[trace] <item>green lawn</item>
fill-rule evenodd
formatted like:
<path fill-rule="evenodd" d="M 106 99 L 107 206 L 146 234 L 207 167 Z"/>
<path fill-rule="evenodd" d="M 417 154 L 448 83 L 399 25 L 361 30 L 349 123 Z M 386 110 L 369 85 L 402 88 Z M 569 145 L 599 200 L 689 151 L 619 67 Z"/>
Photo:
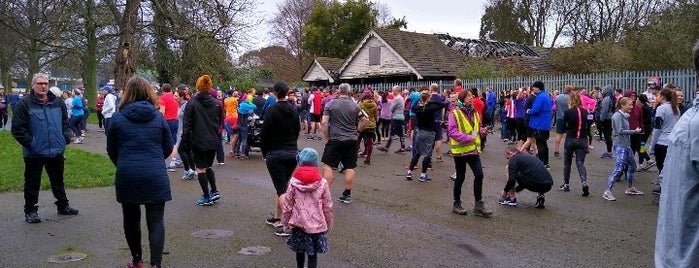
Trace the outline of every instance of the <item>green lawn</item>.
<path fill-rule="evenodd" d="M 114 183 L 115 168 L 107 156 L 87 152 L 77 148 L 69 146 L 65 154 L 66 159 L 65 164 L 64 180 L 67 188 L 86 188 L 108 186 Z M 24 164 L 21 146 L 14 140 L 9 131 L 0 131 L 0 170 L 2 174 L 0 177 L 0 193 L 7 192 L 22 191 L 24 182 Z M 42 178 L 42 184 L 41 189 L 50 189 L 48 177 L 44 171 Z"/>

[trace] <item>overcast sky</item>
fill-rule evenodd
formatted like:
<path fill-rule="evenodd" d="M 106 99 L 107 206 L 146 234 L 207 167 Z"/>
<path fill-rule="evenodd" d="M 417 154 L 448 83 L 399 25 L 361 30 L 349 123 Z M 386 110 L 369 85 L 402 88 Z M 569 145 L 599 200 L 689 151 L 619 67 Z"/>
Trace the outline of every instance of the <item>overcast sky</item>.
<path fill-rule="evenodd" d="M 480 19 L 483 13 L 486 0 L 376 0 L 388 6 L 393 17 L 400 18 L 404 16 L 408 24 L 407 31 L 411 31 L 425 33 L 448 33 L 454 36 L 466 38 L 478 38 L 480 23 Z M 259 0 L 260 4 L 259 11 L 263 14 L 265 18 L 271 18 L 276 11 L 276 3 L 283 1 L 281 0 Z M 252 49 L 257 49 L 270 45 L 268 34 L 267 36 L 268 25 L 264 25 L 258 28 L 257 39 L 257 43 L 252 45 Z"/>

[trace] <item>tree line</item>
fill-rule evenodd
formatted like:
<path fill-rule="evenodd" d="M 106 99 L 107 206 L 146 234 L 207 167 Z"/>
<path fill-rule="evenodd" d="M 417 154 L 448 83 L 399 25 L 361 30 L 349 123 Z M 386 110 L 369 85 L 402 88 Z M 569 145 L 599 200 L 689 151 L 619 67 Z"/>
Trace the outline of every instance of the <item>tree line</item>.
<path fill-rule="evenodd" d="M 481 20 L 480 38 L 514 42 L 539 47 L 551 48 L 550 61 L 557 71 L 564 73 L 586 73 L 627 70 L 631 71 L 691 68 L 691 49 L 699 34 L 699 0 L 647 0 L 643 1 L 629 0 L 489 0 Z"/>

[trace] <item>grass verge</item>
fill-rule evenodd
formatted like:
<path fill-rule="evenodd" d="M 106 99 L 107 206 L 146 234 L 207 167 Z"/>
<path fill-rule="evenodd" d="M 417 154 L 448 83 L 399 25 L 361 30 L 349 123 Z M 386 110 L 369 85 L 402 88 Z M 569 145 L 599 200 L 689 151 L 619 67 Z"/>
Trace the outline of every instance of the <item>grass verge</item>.
<path fill-rule="evenodd" d="M 69 146 L 64 154 L 66 158 L 65 162 L 64 181 L 67 188 L 83 188 L 100 187 L 114 185 L 115 167 L 107 157 L 103 155 L 92 153 L 73 147 Z M 0 131 L 0 169 L 3 173 L 0 176 L 0 193 L 5 192 L 9 192 L 22 191 L 24 183 L 24 163 L 21 146 L 14 140 L 9 131 Z M 42 177 L 42 181 L 41 190 L 50 189 L 50 185 L 48 177 L 44 170 Z"/>

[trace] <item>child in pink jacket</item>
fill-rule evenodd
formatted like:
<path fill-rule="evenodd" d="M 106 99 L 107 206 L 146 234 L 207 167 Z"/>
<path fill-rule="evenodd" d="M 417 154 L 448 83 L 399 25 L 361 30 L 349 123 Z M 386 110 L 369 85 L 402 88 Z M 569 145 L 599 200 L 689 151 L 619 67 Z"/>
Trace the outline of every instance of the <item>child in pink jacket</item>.
<path fill-rule="evenodd" d="M 326 253 L 330 250 L 326 234 L 332 225 L 333 218 L 331 193 L 327 181 L 322 177 L 318 168 L 318 154 L 313 148 L 304 148 L 297 156 L 297 162 L 298 166 L 294 171 L 288 187 L 284 196 L 282 223 L 287 232 L 291 232 L 291 236 L 287 239 L 287 244 L 292 251 L 296 252 L 297 267 L 304 267 L 305 257 L 308 254 L 308 268 L 317 268 L 317 253 Z"/>

